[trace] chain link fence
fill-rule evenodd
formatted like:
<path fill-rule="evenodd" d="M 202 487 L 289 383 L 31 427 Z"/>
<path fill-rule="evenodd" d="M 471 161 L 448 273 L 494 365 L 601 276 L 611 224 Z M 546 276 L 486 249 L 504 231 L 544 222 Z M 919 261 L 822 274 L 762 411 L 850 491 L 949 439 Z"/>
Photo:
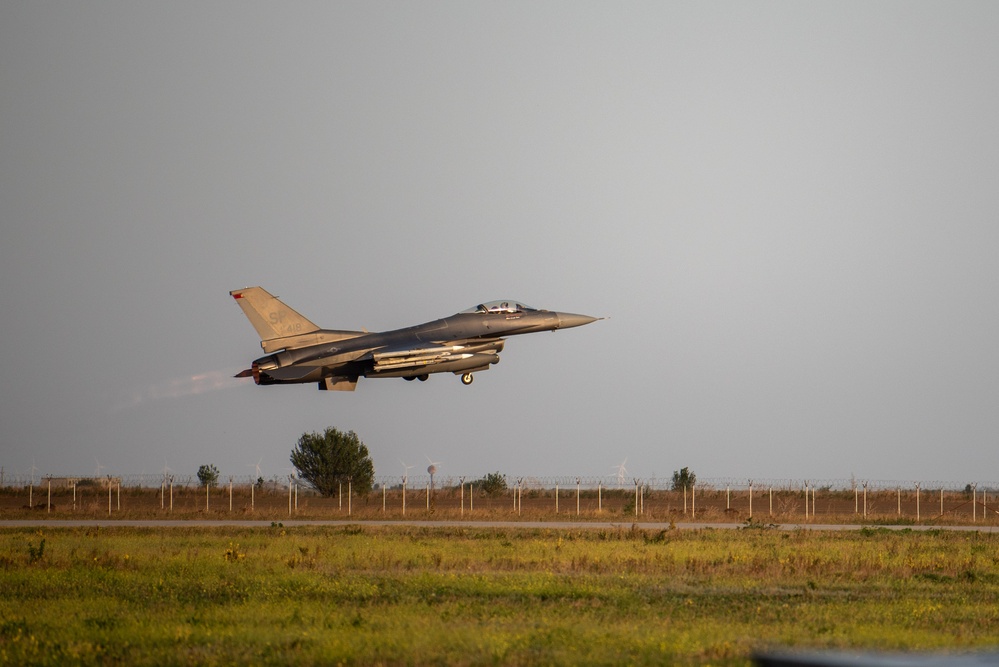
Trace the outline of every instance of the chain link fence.
<path fill-rule="evenodd" d="M 990 493 L 999 492 L 999 481 L 980 480 L 962 481 L 922 480 L 893 480 L 854 478 L 846 479 L 819 479 L 720 477 L 698 477 L 695 484 L 698 491 L 737 491 L 758 490 L 803 491 L 807 489 L 823 492 L 859 491 L 933 490 L 951 492 L 969 492 L 973 489 Z M 51 484 L 55 486 L 98 486 L 119 485 L 125 488 L 157 488 L 170 483 L 180 488 L 202 486 L 196 474 L 144 474 L 62 475 L 11 473 L 1 472 L 0 488 L 19 488 Z M 508 488 L 518 487 L 527 490 L 546 490 L 580 488 L 584 490 L 641 488 L 653 491 L 673 490 L 673 477 L 650 477 L 610 475 L 600 476 L 504 476 Z M 432 480 L 430 475 L 383 475 L 374 477 L 374 489 L 401 489 L 403 484 L 412 489 L 426 488 L 432 484 L 435 488 L 444 489 L 482 482 L 485 476 L 436 474 Z M 223 473 L 218 476 L 217 485 L 260 486 L 285 489 L 292 481 L 304 486 L 305 482 L 288 474 L 263 477 L 248 474 L 228 475 Z"/>

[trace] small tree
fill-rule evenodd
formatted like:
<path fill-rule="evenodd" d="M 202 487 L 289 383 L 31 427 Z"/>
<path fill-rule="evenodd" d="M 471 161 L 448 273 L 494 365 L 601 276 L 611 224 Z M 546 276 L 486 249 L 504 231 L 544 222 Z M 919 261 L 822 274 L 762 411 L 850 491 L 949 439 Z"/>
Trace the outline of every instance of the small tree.
<path fill-rule="evenodd" d="M 674 471 L 672 479 L 672 490 L 677 491 L 687 488 L 692 488 L 696 482 L 696 476 L 687 466 L 678 471 Z"/>
<path fill-rule="evenodd" d="M 374 467 L 367 448 L 353 431 L 343 432 L 331 427 L 323 433 L 304 433 L 291 452 L 291 462 L 298 472 L 299 476 L 324 496 L 329 497 L 338 493 L 341 484 L 345 485 L 350 481 L 353 491 L 361 495 L 367 495 L 372 490 L 374 475 Z"/>
<path fill-rule="evenodd" d="M 219 475 L 219 471 L 213 463 L 208 465 L 201 465 L 198 470 L 197 476 L 201 485 L 213 487 L 217 486 Z"/>
<path fill-rule="evenodd" d="M 487 496 L 496 496 L 501 494 L 506 491 L 507 487 L 506 477 L 498 472 L 488 474 L 479 480 L 472 483 Z"/>

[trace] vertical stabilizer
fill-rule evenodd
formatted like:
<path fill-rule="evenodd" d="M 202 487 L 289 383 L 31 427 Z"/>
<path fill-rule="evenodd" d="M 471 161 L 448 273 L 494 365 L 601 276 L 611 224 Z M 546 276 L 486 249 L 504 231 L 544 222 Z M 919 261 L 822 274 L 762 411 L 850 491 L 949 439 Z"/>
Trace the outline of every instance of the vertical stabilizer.
<path fill-rule="evenodd" d="M 272 295 L 260 287 L 251 287 L 232 291 L 231 294 L 257 332 L 262 342 L 270 340 L 318 331 L 319 327 Z"/>

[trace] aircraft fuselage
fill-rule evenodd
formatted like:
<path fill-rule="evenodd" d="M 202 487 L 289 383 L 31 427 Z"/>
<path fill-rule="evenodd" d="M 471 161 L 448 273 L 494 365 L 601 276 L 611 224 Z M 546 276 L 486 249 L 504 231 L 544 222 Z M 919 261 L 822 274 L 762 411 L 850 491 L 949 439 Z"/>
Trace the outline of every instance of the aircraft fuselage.
<path fill-rule="evenodd" d="M 512 301 L 491 302 L 457 314 L 418 325 L 384 332 L 362 332 L 319 329 L 260 288 L 232 292 L 262 336 L 262 347 L 273 353 L 255 360 L 250 368 L 237 377 L 252 376 L 258 384 L 293 384 L 315 382 L 323 389 L 353 390 L 359 377 L 397 377 L 426 380 L 430 373 L 449 372 L 462 375 L 463 383 L 471 383 L 471 372 L 487 369 L 498 361 L 507 336 L 581 326 L 597 319 L 589 316 L 532 309 Z M 273 337 L 265 337 L 270 330 L 277 332 Z"/>

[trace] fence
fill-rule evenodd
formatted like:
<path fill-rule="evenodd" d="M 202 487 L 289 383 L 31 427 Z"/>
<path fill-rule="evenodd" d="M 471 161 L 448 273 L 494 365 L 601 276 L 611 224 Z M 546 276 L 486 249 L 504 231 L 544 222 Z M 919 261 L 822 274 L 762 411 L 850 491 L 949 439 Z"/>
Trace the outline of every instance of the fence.
<path fill-rule="evenodd" d="M 345 516 L 411 516 L 420 512 L 442 518 L 465 516 L 466 511 L 543 518 L 553 515 L 607 518 L 612 515 L 649 521 L 689 518 L 727 521 L 774 517 L 780 520 L 809 520 L 818 516 L 891 522 L 916 521 L 995 522 L 999 517 L 995 482 L 902 482 L 883 480 L 821 480 L 706 478 L 687 489 L 673 489 L 672 478 L 573 477 L 529 477 L 505 478 L 506 486 L 486 494 L 485 478 L 431 475 L 377 477 L 372 492 L 359 498 L 348 482 L 331 498 L 323 498 L 292 475 L 264 479 L 250 475 L 220 475 L 216 487 L 202 485 L 196 475 L 12 476 L 0 476 L 0 509 L 6 516 L 24 509 L 110 515 L 125 510 L 141 516 L 163 512 L 237 512 L 271 516 L 303 515 L 318 518 Z"/>
<path fill-rule="evenodd" d="M 822 479 L 698 477 L 696 483 L 697 491 L 742 491 L 768 489 L 791 491 L 816 490 L 820 492 L 864 491 L 873 492 L 885 491 L 943 490 L 947 492 L 999 492 L 999 481 L 974 481 L 966 482 L 922 480 Z M 51 481 L 53 487 L 98 486 L 103 487 L 119 485 L 124 488 L 160 488 L 162 484 L 171 482 L 177 487 L 202 487 L 196 474 L 166 474 L 80 475 L 74 476 L 0 473 L 0 488 L 21 488 L 41 486 Z M 580 487 L 585 490 L 642 488 L 653 491 L 673 490 L 673 477 L 603 476 L 570 476 L 505 476 L 507 487 L 534 490 L 550 490 Z M 444 489 L 480 482 L 483 478 L 470 475 L 413 475 L 381 475 L 374 478 L 374 489 L 401 489 L 404 481 L 409 488 L 423 488 L 433 483 L 435 488 Z M 218 485 L 233 484 L 239 486 L 256 485 L 284 489 L 295 478 L 289 475 L 275 475 L 265 478 L 247 474 L 237 475 L 219 474 Z"/>

